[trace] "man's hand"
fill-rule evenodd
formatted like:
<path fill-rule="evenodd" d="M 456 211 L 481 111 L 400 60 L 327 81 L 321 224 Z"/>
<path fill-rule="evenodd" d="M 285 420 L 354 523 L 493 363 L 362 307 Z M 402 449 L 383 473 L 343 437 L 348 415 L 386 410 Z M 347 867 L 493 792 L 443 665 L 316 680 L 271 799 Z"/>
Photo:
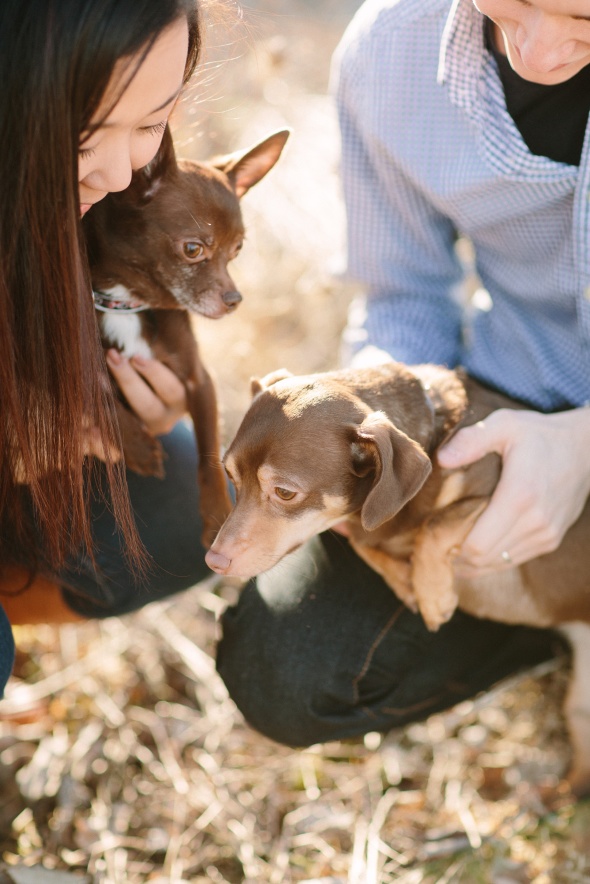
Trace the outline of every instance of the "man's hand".
<path fill-rule="evenodd" d="M 438 461 L 444 468 L 457 468 L 474 462 L 488 453 L 495 452 L 502 457 L 501 477 L 488 507 L 480 517 L 458 552 L 455 571 L 462 577 L 471 577 L 511 567 L 555 550 L 560 544 L 566 531 L 580 515 L 590 491 L 590 408 L 579 409 L 548 415 L 527 411 L 498 410 L 476 425 L 462 429 L 438 452 Z"/>

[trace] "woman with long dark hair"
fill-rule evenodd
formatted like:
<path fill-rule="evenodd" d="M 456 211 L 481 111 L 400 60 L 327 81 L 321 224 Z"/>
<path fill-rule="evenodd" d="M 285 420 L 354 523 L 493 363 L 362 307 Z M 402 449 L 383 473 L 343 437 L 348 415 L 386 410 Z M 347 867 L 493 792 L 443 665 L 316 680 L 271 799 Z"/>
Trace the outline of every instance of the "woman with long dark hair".
<path fill-rule="evenodd" d="M 0 696 L 12 665 L 13 644 L 9 621 L 61 620 L 78 615 L 105 616 L 130 610 L 158 597 L 193 584 L 205 572 L 198 538 L 193 442 L 181 424 L 165 437 L 169 469 L 165 482 L 126 476 L 118 452 L 118 432 L 103 353 L 98 336 L 80 219 L 106 193 L 126 188 L 133 170 L 147 164 L 155 154 L 177 97 L 197 64 L 200 48 L 200 24 L 197 0 L 11 0 L 0 5 L 0 365 Z M 185 408 L 181 383 L 160 363 L 150 360 L 145 366 L 111 358 L 108 366 L 134 409 L 152 433 L 170 432 Z M 42 612 L 32 609 L 41 600 Z"/>

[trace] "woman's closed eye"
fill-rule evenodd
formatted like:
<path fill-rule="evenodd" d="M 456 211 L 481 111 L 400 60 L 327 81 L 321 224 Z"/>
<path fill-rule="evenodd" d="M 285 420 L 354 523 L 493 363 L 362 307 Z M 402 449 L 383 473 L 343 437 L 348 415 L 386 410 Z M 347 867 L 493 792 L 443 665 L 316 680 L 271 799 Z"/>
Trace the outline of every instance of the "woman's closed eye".
<path fill-rule="evenodd" d="M 140 127 L 138 131 L 144 134 L 148 134 L 156 136 L 162 135 L 164 132 L 168 123 L 168 119 L 166 119 L 152 125 Z M 96 152 L 96 147 L 91 147 L 85 148 L 82 146 L 78 150 L 79 158 L 83 160 L 93 156 Z"/>
<path fill-rule="evenodd" d="M 168 119 L 165 119 L 156 124 L 148 126 L 141 127 L 141 131 L 149 134 L 158 135 L 162 134 L 165 130 L 168 123 Z"/>

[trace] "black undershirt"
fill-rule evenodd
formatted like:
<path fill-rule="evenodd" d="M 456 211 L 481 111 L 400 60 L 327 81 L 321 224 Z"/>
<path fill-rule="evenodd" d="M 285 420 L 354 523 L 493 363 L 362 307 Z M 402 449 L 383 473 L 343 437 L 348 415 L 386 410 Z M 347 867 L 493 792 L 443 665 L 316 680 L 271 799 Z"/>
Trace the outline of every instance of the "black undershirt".
<path fill-rule="evenodd" d="M 486 44 L 496 60 L 505 95 L 507 108 L 531 153 L 572 165 L 579 165 L 590 107 L 590 65 L 586 66 L 576 75 L 563 83 L 549 86 L 529 82 L 518 75 L 512 68 L 506 56 L 499 52 L 495 45 L 492 22 L 488 19 L 486 23 Z"/>

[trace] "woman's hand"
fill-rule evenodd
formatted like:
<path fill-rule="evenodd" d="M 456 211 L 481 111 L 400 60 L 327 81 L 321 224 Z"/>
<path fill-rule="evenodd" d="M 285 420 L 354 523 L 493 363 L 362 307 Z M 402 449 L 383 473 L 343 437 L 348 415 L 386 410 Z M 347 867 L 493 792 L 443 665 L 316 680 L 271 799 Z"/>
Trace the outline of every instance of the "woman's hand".
<path fill-rule="evenodd" d="M 455 572 L 462 577 L 471 577 L 511 567 L 557 549 L 567 530 L 580 515 L 590 491 L 590 408 L 579 409 L 548 415 L 527 411 L 498 410 L 476 425 L 462 429 L 438 452 L 438 461 L 444 468 L 455 468 L 467 465 L 494 451 L 502 457 L 501 477 L 488 507 L 477 521 L 458 553 Z"/>
<path fill-rule="evenodd" d="M 107 352 L 106 360 L 110 371 L 129 405 L 150 433 L 155 436 L 169 433 L 187 411 L 187 405 L 185 388 L 177 376 L 166 366 L 158 360 L 135 356 L 130 359 L 124 357 L 117 351 L 112 349 Z"/>

